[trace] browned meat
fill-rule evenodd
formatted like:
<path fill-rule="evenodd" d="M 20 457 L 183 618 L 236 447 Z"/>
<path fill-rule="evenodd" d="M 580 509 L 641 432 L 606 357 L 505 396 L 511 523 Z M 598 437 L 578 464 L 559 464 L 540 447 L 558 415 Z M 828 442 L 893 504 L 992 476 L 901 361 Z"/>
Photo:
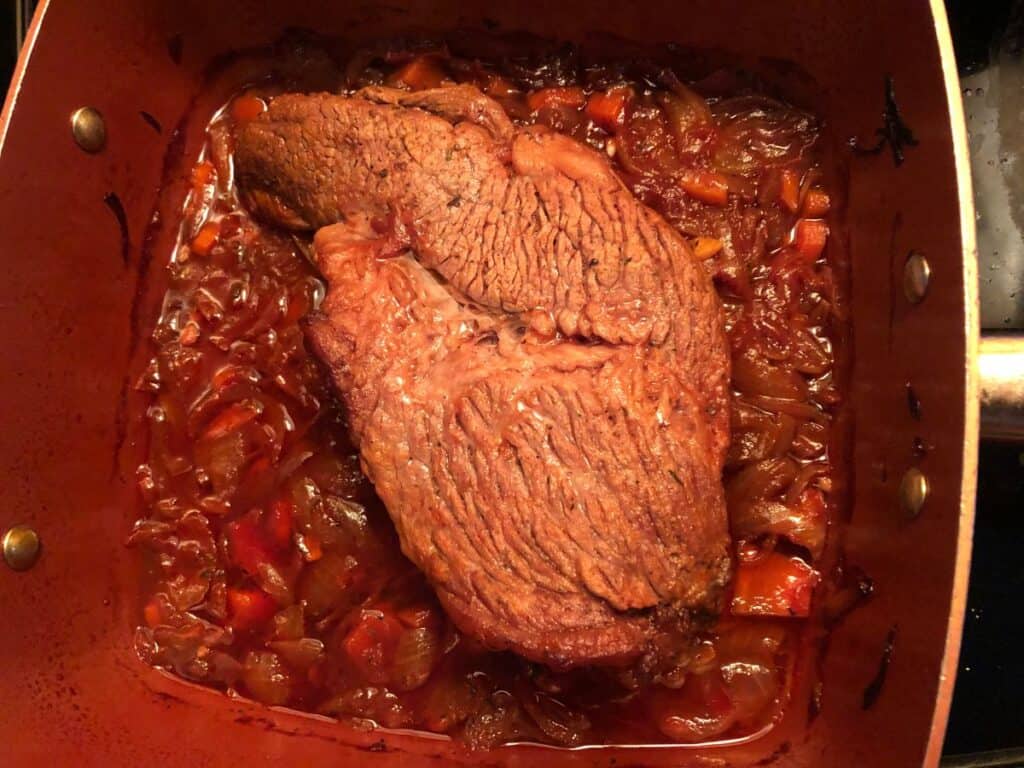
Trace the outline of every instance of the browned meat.
<path fill-rule="evenodd" d="M 407 94 L 376 88 L 360 97 L 284 96 L 237 137 L 236 163 L 240 188 L 251 207 L 268 219 L 291 228 L 316 229 L 315 254 L 330 291 L 308 334 L 344 399 L 366 471 L 395 522 L 405 553 L 426 573 L 459 628 L 489 644 L 558 666 L 624 660 L 646 650 L 660 618 L 716 609 L 729 568 L 727 527 L 720 476 L 727 433 L 728 358 L 716 299 L 710 283 L 675 230 L 626 192 L 603 157 L 565 137 L 535 128 L 515 131 L 496 105 L 471 87 Z"/>

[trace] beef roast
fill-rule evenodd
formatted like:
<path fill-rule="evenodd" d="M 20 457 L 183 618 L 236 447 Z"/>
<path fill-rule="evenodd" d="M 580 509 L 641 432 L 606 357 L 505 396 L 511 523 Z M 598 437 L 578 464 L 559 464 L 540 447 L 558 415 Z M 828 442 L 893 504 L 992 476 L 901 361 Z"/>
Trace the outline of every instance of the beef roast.
<path fill-rule="evenodd" d="M 676 231 L 626 191 L 603 155 L 543 128 L 515 129 L 497 104 L 469 85 L 414 93 L 372 88 L 355 96 L 285 95 L 236 136 L 236 169 L 242 197 L 261 217 L 292 229 L 317 229 L 313 252 L 330 289 L 319 314 L 309 323 L 309 342 L 327 366 L 344 401 L 366 472 L 396 524 L 404 553 L 425 572 L 457 626 L 493 648 L 509 648 L 529 658 L 562 667 L 625 660 L 646 651 L 661 622 L 717 610 L 730 563 L 721 473 L 728 432 L 728 357 L 717 300 L 708 278 Z"/>

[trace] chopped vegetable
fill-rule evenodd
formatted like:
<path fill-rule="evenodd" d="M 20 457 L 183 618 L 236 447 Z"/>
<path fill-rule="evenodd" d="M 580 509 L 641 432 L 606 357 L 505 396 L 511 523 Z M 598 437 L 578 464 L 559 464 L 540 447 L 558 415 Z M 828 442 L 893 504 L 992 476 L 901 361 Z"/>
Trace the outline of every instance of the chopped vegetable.
<path fill-rule="evenodd" d="M 245 657 L 241 677 L 244 686 L 255 699 L 265 704 L 278 706 L 286 704 L 291 696 L 292 676 L 276 654 L 271 652 L 250 652 Z"/>
<path fill-rule="evenodd" d="M 191 253 L 204 257 L 209 255 L 218 238 L 220 227 L 219 222 L 214 221 L 205 223 L 190 244 Z"/>
<path fill-rule="evenodd" d="M 829 232 L 828 226 L 823 221 L 816 219 L 802 219 L 797 222 L 794 232 L 793 244 L 800 254 L 812 261 L 817 259 L 821 254 L 826 244 Z"/>
<path fill-rule="evenodd" d="M 303 638 L 295 640 L 287 640 L 271 641 L 266 645 L 280 656 L 282 660 L 290 666 L 302 670 L 306 670 L 322 660 L 325 654 L 324 645 L 321 641 L 313 638 Z"/>
<path fill-rule="evenodd" d="M 289 548 L 292 543 L 292 522 L 295 509 L 294 505 L 286 500 L 278 500 L 272 503 L 266 517 L 265 524 L 271 540 L 275 546 L 282 550 Z"/>
<path fill-rule="evenodd" d="M 392 77 L 393 83 L 403 85 L 413 90 L 419 90 L 435 88 L 441 85 L 445 78 L 444 73 L 437 58 L 431 55 L 422 55 L 413 59 L 396 72 Z"/>
<path fill-rule="evenodd" d="M 798 502 L 794 504 L 765 499 L 756 499 L 730 506 L 730 518 L 733 535 L 740 538 L 752 538 L 768 534 L 783 536 L 794 544 L 805 547 L 813 558 L 819 557 L 824 547 L 827 522 L 824 498 L 820 490 L 809 487 L 801 493 Z"/>
<path fill-rule="evenodd" d="M 663 689 L 656 692 L 652 699 L 652 714 L 659 729 L 664 735 L 676 741 L 690 743 L 703 741 L 723 733 L 732 725 L 735 719 L 735 710 L 720 672 L 716 669 L 689 676 L 679 690 Z"/>
<path fill-rule="evenodd" d="M 378 684 L 385 683 L 390 679 L 391 670 L 399 640 L 403 631 L 400 622 L 388 612 L 375 609 L 361 610 L 358 622 L 345 638 L 343 645 L 345 653 L 355 669 L 369 682 Z"/>
<path fill-rule="evenodd" d="M 704 260 L 712 257 L 718 254 L 723 248 L 723 243 L 720 239 L 707 237 L 698 237 L 693 240 L 693 250 L 695 257 L 699 260 Z"/>
<path fill-rule="evenodd" d="M 231 562 L 253 577 L 259 576 L 263 565 L 270 563 L 274 558 L 271 544 L 266 534 L 251 517 L 245 517 L 228 524 L 224 529 L 228 544 L 229 555 Z"/>
<path fill-rule="evenodd" d="M 588 118 L 601 128 L 611 133 L 617 132 L 623 125 L 627 108 L 634 95 L 632 88 L 625 86 L 616 86 L 605 91 L 599 91 L 592 94 L 587 100 L 585 112 Z"/>
<path fill-rule="evenodd" d="M 802 210 L 802 215 L 809 218 L 820 218 L 825 216 L 829 212 L 831 203 L 829 195 L 822 189 L 818 187 L 811 187 L 807 192 L 804 199 Z"/>
<path fill-rule="evenodd" d="M 202 439 L 218 439 L 238 429 L 253 420 L 258 414 L 257 408 L 247 403 L 231 404 L 226 408 L 207 426 L 202 435 Z"/>
<path fill-rule="evenodd" d="M 555 108 L 562 107 L 576 109 L 583 107 L 588 102 L 582 88 L 570 87 L 550 87 L 531 92 L 527 97 L 527 105 L 531 111 L 536 112 L 546 108 Z"/>
<path fill-rule="evenodd" d="M 779 196 L 780 200 L 787 210 L 794 213 L 799 209 L 800 203 L 800 178 L 798 172 L 788 168 L 782 170 L 780 174 L 780 189 Z"/>
<path fill-rule="evenodd" d="M 260 589 L 227 588 L 227 597 L 228 622 L 236 631 L 249 631 L 261 627 L 274 615 L 278 607 L 276 601 Z"/>
<path fill-rule="evenodd" d="M 194 187 L 200 188 L 211 182 L 215 177 L 215 169 L 212 163 L 208 161 L 201 161 L 192 169 L 192 182 Z"/>
<path fill-rule="evenodd" d="M 157 600 L 153 599 L 148 602 L 144 609 L 144 619 L 147 625 L 152 628 L 161 624 L 163 620 L 161 608 Z"/>
<path fill-rule="evenodd" d="M 734 594 L 731 605 L 732 614 L 738 616 L 779 616 L 806 617 L 809 613 L 813 591 L 819 580 L 819 574 L 800 558 L 773 552 L 758 560 L 738 563 L 734 580 Z"/>
<path fill-rule="evenodd" d="M 419 688 L 429 677 L 440 655 L 440 639 L 436 631 L 428 627 L 409 628 L 402 632 L 395 646 L 393 662 L 390 678 L 391 684 L 397 690 L 404 691 Z"/>
<path fill-rule="evenodd" d="M 719 206 L 723 206 L 728 202 L 729 185 L 726 177 L 718 173 L 706 171 L 689 171 L 684 174 L 681 183 L 683 190 L 689 195 L 708 204 Z"/>
<path fill-rule="evenodd" d="M 237 123 L 243 123 L 252 121 L 261 115 L 267 108 L 266 103 L 260 98 L 249 95 L 236 97 L 232 102 L 230 108 L 230 113 L 233 120 Z"/>

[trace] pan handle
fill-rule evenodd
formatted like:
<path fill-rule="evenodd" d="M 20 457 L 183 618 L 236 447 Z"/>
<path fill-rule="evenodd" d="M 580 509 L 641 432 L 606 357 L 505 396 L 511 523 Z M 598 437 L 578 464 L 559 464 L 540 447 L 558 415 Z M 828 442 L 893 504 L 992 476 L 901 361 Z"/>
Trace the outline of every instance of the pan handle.
<path fill-rule="evenodd" d="M 1024 332 L 1000 333 L 986 333 L 980 338 L 979 371 L 981 388 L 981 434 L 983 438 L 1008 441 L 1024 441 Z"/>

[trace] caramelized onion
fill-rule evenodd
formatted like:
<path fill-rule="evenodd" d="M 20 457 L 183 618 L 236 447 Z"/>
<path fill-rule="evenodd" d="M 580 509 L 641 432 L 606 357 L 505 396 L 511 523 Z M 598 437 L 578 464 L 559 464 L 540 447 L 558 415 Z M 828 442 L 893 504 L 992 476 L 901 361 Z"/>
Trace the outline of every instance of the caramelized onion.
<path fill-rule="evenodd" d="M 288 702 L 291 695 L 292 681 L 290 673 L 277 654 L 269 652 L 249 652 L 244 659 L 241 675 L 241 681 L 248 693 L 256 700 L 269 705 L 283 705 Z"/>
<path fill-rule="evenodd" d="M 437 661 L 440 650 L 440 639 L 436 631 L 426 626 L 405 630 L 399 638 L 395 648 L 393 664 L 390 676 L 396 690 L 413 690 L 424 684 L 429 677 Z"/>

